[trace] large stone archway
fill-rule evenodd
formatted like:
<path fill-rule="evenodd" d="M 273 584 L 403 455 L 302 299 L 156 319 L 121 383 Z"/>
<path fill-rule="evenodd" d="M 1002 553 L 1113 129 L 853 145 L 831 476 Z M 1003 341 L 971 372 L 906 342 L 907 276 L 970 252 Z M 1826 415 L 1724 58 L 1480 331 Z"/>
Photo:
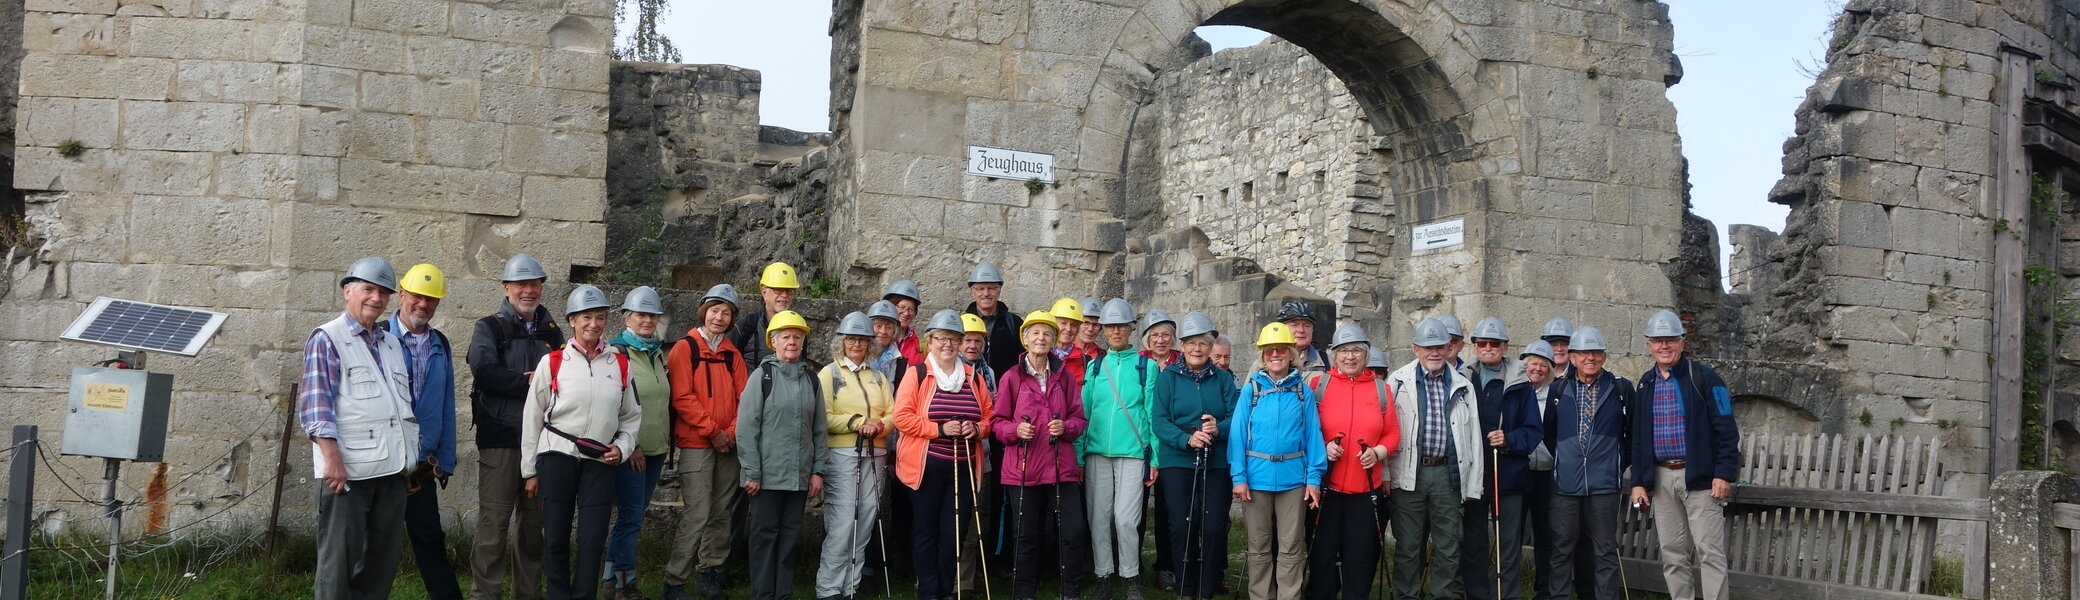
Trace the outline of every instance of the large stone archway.
<path fill-rule="evenodd" d="M 1367 0 L 903 2 L 864 0 L 841 4 L 834 20 L 834 161 L 833 238 L 826 261 L 862 292 L 899 276 L 924 282 L 928 306 L 957 305 L 964 264 L 986 258 L 1006 267 L 1010 304 L 1027 309 L 1052 296 L 1118 293 L 1116 265 L 1140 199 L 1131 196 L 1124 168 L 1157 75 L 1179 66 L 1178 45 L 1201 24 L 1247 25 L 1270 32 L 1308 50 L 1346 83 L 1389 152 L 1384 176 L 1399 227 L 1463 218 L 1466 244 L 1412 254 L 1403 235 L 1396 243 L 1392 293 L 1363 308 L 1387 313 L 1397 335 L 1417 317 L 1446 310 L 1463 316 L 1505 315 L 1513 327 L 1529 329 L 1555 313 L 1602 326 L 1625 352 L 1645 306 L 1669 306 L 1672 288 L 1660 265 L 1677 254 L 1682 212 L 1674 112 L 1664 96 L 1674 67 L 1666 8 L 1658 2 L 1583 3 L 1488 0 Z M 1025 182 L 963 174 L 969 144 L 1054 154 L 1058 183 L 1029 189 Z"/>

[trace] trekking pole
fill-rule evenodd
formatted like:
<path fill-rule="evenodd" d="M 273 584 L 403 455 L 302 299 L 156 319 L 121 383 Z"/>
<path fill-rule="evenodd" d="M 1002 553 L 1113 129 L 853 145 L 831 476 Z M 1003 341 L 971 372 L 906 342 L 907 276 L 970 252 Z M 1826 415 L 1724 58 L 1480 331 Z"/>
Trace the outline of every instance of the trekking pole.
<path fill-rule="evenodd" d="M 1069 572 L 1067 554 L 1072 551 L 1063 533 L 1061 487 L 1062 483 L 1060 471 L 1059 439 L 1050 429 L 1048 450 L 1051 461 L 1050 475 L 1056 479 L 1052 486 L 1053 490 L 1053 502 L 1052 507 L 1056 540 L 1059 547 L 1057 553 L 1058 570 L 1061 578 L 1057 585 L 1064 586 L 1068 585 L 1068 576 Z M 1054 421 L 1060 420 L 1060 413 L 1051 414 L 1050 424 Z"/>
<path fill-rule="evenodd" d="M 952 515 L 954 536 L 954 563 L 955 577 L 953 581 L 954 592 L 956 600 L 962 597 L 961 577 L 963 570 L 963 558 L 962 554 L 963 544 L 959 541 L 962 536 L 959 528 L 961 521 L 958 517 L 960 511 L 959 502 L 959 492 L 961 476 L 961 472 L 966 468 L 961 460 L 964 441 L 953 444 L 951 451 L 954 458 L 952 468 L 953 498 L 954 510 Z M 949 422 L 960 423 L 958 419 Z"/>
<path fill-rule="evenodd" d="M 1181 592 L 1189 586 L 1196 590 L 1198 580 L 1191 575 L 1194 562 L 1193 546 L 1200 546 L 1203 553 L 1203 544 L 1199 543 L 1201 535 L 1195 535 L 1194 528 L 1195 524 L 1203 530 L 1204 524 L 1201 515 L 1204 503 L 1201 499 L 1204 483 L 1207 448 L 1203 447 L 1194 449 L 1194 473 L 1187 502 L 1187 508 L 1185 533 L 1187 541 L 1183 563 L 1179 569 L 1179 591 Z M 1204 422 L 1202 414 L 1202 427 Z"/>
<path fill-rule="evenodd" d="M 1491 565 L 1495 580 L 1496 598 L 1502 598 L 1503 578 L 1500 560 L 1500 522 L 1501 510 L 1499 480 L 1499 449 L 1491 445 L 1490 452 L 1491 504 L 1490 524 L 1491 532 Z"/>
<path fill-rule="evenodd" d="M 854 526 L 857 527 L 861 510 L 866 501 L 865 493 L 866 469 L 872 459 L 868 450 L 871 446 L 870 438 L 857 433 L 856 424 L 865 415 L 854 415 L 848 420 L 847 428 L 853 430 L 855 436 L 854 450 L 860 463 L 855 470 L 855 486 L 852 491 L 853 495 L 852 513 Z M 866 558 L 865 545 L 870 541 L 873 527 L 870 523 L 867 533 L 857 547 L 856 553 L 854 557 L 855 572 L 863 573 Z"/>
<path fill-rule="evenodd" d="M 970 482 L 971 501 L 970 508 L 971 519 L 975 526 L 978 557 L 980 567 L 978 577 L 982 580 L 986 598 L 994 598 L 990 583 L 987 557 L 988 553 L 982 538 L 982 522 L 980 518 L 980 500 L 979 487 L 980 483 L 971 473 Z M 977 457 L 974 450 L 970 449 L 967 453 L 971 461 L 985 459 Z M 961 445 L 976 443 L 972 437 L 962 440 Z"/>
<path fill-rule="evenodd" d="M 1618 552 L 1617 561 L 1618 569 L 1621 579 L 1621 590 L 1626 600 L 1631 600 L 1629 583 L 1624 568 L 1624 557 L 1622 552 Z M 1634 502 L 1631 507 L 1637 512 L 1642 513 L 1647 509 L 1646 503 Z M 1622 510 L 1619 515 L 1619 531 L 1624 529 L 1626 515 Z"/>
<path fill-rule="evenodd" d="M 1030 491 L 1022 485 L 1019 490 L 1015 508 L 1015 519 L 1013 523 L 1013 547 L 1011 572 L 1013 577 L 1014 593 L 1019 581 L 1018 573 L 1020 561 L 1018 553 L 1019 541 L 1024 538 L 1023 517 L 1026 497 Z M 1018 474 L 1021 479 L 1031 477 L 1028 467 L 1030 448 L 1025 439 L 1019 439 L 1017 445 L 1021 448 Z M 1031 415 L 1021 415 L 1021 422 L 1030 426 L 1032 422 Z"/>
<path fill-rule="evenodd" d="M 1337 576 L 1337 595 L 1341 595 L 1347 587 L 1347 581 L 1344 569 L 1344 555 L 1339 547 L 1335 553 L 1334 569 Z M 1345 437 L 1345 433 L 1340 433 L 1328 443 L 1341 447 L 1341 442 Z M 1316 529 L 1319 529 L 1320 514 L 1326 512 L 1326 507 L 1318 507 L 1316 511 Z M 1309 545 L 1309 552 L 1314 551 L 1312 538 Z"/>
<path fill-rule="evenodd" d="M 887 552 L 887 544 L 885 534 L 884 518 L 889 518 L 885 511 L 877 510 L 877 517 L 873 526 L 878 543 L 881 562 L 881 577 L 884 583 L 884 598 L 892 598 L 892 583 L 893 573 L 890 567 Z M 879 456 L 875 456 L 870 463 L 874 468 L 876 481 L 886 484 L 886 467 L 879 462 Z M 880 495 L 876 494 L 875 501 L 878 507 L 881 500 Z"/>
<path fill-rule="evenodd" d="M 1379 599 L 1386 586 L 1382 582 L 1388 569 L 1387 554 L 1384 544 L 1385 524 L 1380 521 L 1379 503 L 1386 484 L 1383 479 L 1377 484 L 1372 484 L 1372 470 L 1367 468 L 1367 482 L 1372 488 L 1369 499 L 1372 507 L 1372 516 L 1375 523 L 1375 542 L 1379 552 L 1378 562 L 1379 566 L 1374 578 L 1370 582 L 1373 586 L 1372 598 Z M 1384 457 L 1372 468 L 1383 469 Z M 1360 447 L 1365 446 L 1361 440 Z"/>

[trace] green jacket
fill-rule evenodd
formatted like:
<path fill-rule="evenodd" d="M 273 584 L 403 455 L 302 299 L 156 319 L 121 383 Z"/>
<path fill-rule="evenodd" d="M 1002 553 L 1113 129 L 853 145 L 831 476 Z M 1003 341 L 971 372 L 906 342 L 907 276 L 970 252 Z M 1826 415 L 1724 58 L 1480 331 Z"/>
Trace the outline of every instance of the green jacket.
<path fill-rule="evenodd" d="M 636 437 L 638 451 L 646 455 L 658 455 L 667 452 L 671 446 L 669 438 L 671 391 L 667 381 L 666 356 L 662 349 L 646 350 L 640 346 L 640 338 L 636 338 L 632 332 L 625 331 L 609 343 L 613 349 L 629 357 L 629 379 L 635 390 L 641 412 L 642 421 Z"/>
<path fill-rule="evenodd" d="M 742 481 L 758 481 L 763 489 L 806 492 L 811 475 L 823 474 L 827 428 L 818 382 L 804 362 L 781 362 L 776 355 L 768 354 L 750 374 L 740 401 L 737 422 L 737 449 L 741 463 Z M 764 391 L 768 381 L 773 389 L 769 395 Z"/>
<path fill-rule="evenodd" d="M 1149 460 L 1154 442 L 1151 427 L 1151 407 L 1155 394 L 1155 382 L 1162 369 L 1153 361 L 1141 356 L 1136 348 L 1109 351 L 1086 367 L 1082 398 L 1089 424 L 1085 433 L 1079 440 L 1081 454 Z"/>

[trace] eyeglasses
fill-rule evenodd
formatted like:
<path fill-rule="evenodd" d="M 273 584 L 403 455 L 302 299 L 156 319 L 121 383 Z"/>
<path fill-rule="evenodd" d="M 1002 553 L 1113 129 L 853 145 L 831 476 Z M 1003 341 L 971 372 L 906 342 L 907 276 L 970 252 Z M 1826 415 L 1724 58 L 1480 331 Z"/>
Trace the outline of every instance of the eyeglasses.
<path fill-rule="evenodd" d="M 1498 348 L 1505 347 L 1507 343 L 1496 340 L 1478 339 L 1473 342 L 1473 345 L 1477 348 Z"/>
<path fill-rule="evenodd" d="M 1674 346 L 1683 342 L 1683 338 L 1671 337 L 1666 338 L 1649 338 L 1647 342 L 1649 346 L 1660 347 Z"/>

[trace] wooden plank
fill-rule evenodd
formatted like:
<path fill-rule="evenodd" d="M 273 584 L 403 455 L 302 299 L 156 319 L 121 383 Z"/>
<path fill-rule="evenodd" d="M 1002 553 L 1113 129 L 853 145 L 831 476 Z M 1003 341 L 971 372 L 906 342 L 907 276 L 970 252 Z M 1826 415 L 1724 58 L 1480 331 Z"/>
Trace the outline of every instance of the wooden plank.
<path fill-rule="evenodd" d="M 1987 520 L 1990 504 L 1987 499 L 1897 495 L 1872 492 L 1823 490 L 1770 486 L 1743 485 L 1738 487 L 1734 502 L 1751 505 L 1819 510 L 1841 510 L 1861 513 L 1927 517 L 1939 519 L 1983 522 Z"/>
<path fill-rule="evenodd" d="M 1963 558 L 1964 572 L 1964 580 L 1962 586 L 1963 596 L 1969 600 L 1983 600 L 1987 597 L 1988 577 L 1987 566 L 1988 550 L 1988 526 L 1986 522 L 1966 522 L 1966 552 Z"/>
<path fill-rule="evenodd" d="M 1848 564 L 1845 574 L 1844 583 L 1850 585 L 1861 585 L 1863 576 L 1864 548 L 1866 542 L 1864 534 L 1867 526 L 1867 517 L 1861 512 L 1849 514 L 1850 526 L 1847 536 L 1848 540 L 1848 549 L 1845 553 Z M 1857 449 L 1850 463 L 1849 485 L 1842 489 L 1830 491 L 1828 495 L 1856 492 L 1866 492 L 1863 476 L 1867 467 L 1867 457 L 1872 439 L 1866 434 L 1858 440 Z"/>
<path fill-rule="evenodd" d="M 1905 545 L 1897 589 L 1904 591 L 1920 592 L 1921 566 L 1920 556 L 1929 550 L 1922 546 L 1919 532 L 1926 519 L 1922 517 L 1908 517 L 1904 531 Z M 1908 484 L 1903 493 L 1919 496 L 1925 495 L 1922 485 L 1925 475 L 1925 455 L 1922 438 L 1916 437 L 1910 443 L 1906 454 L 1909 458 L 1904 481 Z"/>
<path fill-rule="evenodd" d="M 1786 568 L 1776 574 L 1794 577 L 1803 577 L 1810 553 L 1807 548 L 1819 533 L 1813 529 L 1813 520 L 1818 513 L 1802 508 L 1794 508 L 1794 521 L 1790 532 L 1792 540 Z M 1790 485 L 1801 487 L 1810 485 L 1809 469 L 1814 446 L 1818 440 L 1818 436 L 1801 436 L 1790 464 Z"/>
<path fill-rule="evenodd" d="M 1896 545 L 1902 515 L 1883 514 L 1879 516 L 1881 542 L 1873 564 L 1873 586 L 1889 590 L 1898 590 L 1894 578 L 1896 571 L 1896 556 L 1900 550 Z M 1903 441 L 1888 435 L 1881 444 L 1879 459 L 1883 468 L 1879 492 L 1897 495 L 1898 477 L 1904 468 L 1904 453 L 1900 452 Z"/>
<path fill-rule="evenodd" d="M 2080 531 L 2067 530 L 2069 572 L 2068 597 L 2073 600 L 2080 600 L 2080 552 L 2073 551 L 2080 548 Z"/>
<path fill-rule="evenodd" d="M 1754 553 L 1750 545 L 1753 539 L 1752 533 L 1756 525 L 1753 514 L 1745 514 L 1729 519 L 1728 527 L 1727 557 L 1729 570 L 1747 570 L 1747 562 Z M 1755 460 L 1757 456 L 1754 434 L 1742 435 L 1740 461 L 1740 480 L 1749 480 L 1756 476 Z"/>
<path fill-rule="evenodd" d="M 1737 598 L 1777 598 L 1807 600 L 1943 600 L 1942 596 L 1893 591 L 1739 572 L 1730 572 L 1728 576 L 1730 588 L 1738 590 Z M 1630 589 L 1666 594 L 1666 582 L 1659 576 L 1661 565 L 1658 561 L 1635 559 L 1621 559 L 1621 568 L 1626 576 L 1625 582 Z M 1643 572 L 1654 576 L 1640 576 Z"/>
<path fill-rule="evenodd" d="M 2080 504 L 2068 503 L 2055 503 L 2052 507 L 2050 517 L 2052 524 L 2060 528 L 2072 530 L 2080 530 Z"/>

